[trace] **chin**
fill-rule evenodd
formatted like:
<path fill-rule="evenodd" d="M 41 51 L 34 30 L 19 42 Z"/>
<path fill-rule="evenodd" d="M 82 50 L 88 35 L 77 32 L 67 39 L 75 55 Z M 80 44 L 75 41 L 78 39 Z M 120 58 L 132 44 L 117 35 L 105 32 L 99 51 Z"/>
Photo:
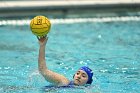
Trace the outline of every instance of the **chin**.
<path fill-rule="evenodd" d="M 84 84 L 79 84 L 78 82 L 74 82 L 74 85 L 81 86 Z"/>
<path fill-rule="evenodd" d="M 79 83 L 78 82 L 74 82 L 74 85 L 79 85 Z"/>

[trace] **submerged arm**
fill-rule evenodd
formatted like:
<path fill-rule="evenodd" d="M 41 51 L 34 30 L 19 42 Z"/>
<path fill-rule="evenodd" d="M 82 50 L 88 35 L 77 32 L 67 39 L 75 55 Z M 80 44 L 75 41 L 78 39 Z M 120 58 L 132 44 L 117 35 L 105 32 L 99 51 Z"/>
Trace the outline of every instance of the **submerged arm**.
<path fill-rule="evenodd" d="M 40 73 L 43 75 L 46 80 L 57 85 L 67 85 L 69 82 L 69 80 L 65 77 L 64 76 L 54 72 L 48 69 L 46 64 L 45 57 L 45 48 L 48 38 L 44 37 L 45 38 L 39 38 L 41 39 L 38 38 L 40 46 L 39 51 L 38 65 Z"/>

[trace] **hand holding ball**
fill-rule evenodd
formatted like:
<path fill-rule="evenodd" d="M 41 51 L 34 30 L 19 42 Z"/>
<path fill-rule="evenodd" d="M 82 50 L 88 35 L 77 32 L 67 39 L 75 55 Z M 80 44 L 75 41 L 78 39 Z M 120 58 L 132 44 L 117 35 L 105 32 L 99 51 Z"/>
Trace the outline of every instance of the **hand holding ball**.
<path fill-rule="evenodd" d="M 37 16 L 33 18 L 30 23 L 30 27 L 33 34 L 39 37 L 42 37 L 47 35 L 50 30 L 51 26 L 51 24 L 49 20 L 49 19 L 44 16 Z"/>

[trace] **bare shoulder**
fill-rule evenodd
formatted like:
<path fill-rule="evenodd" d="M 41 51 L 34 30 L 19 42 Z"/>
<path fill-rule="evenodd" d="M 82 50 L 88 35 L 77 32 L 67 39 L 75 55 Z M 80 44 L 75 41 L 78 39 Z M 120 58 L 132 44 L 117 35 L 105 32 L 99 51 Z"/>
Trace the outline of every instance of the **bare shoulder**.
<path fill-rule="evenodd" d="M 61 81 L 59 85 L 68 85 L 70 82 L 67 78 L 62 75 L 63 76 L 59 78 L 61 78 Z"/>

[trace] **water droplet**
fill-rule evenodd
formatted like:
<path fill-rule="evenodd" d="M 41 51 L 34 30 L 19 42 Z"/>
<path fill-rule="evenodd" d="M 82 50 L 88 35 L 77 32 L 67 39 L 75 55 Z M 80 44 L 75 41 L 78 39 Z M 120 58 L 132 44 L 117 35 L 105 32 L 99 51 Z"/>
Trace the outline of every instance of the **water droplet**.
<path fill-rule="evenodd" d="M 100 35 L 98 35 L 99 40 L 101 38 L 103 37 Z"/>

